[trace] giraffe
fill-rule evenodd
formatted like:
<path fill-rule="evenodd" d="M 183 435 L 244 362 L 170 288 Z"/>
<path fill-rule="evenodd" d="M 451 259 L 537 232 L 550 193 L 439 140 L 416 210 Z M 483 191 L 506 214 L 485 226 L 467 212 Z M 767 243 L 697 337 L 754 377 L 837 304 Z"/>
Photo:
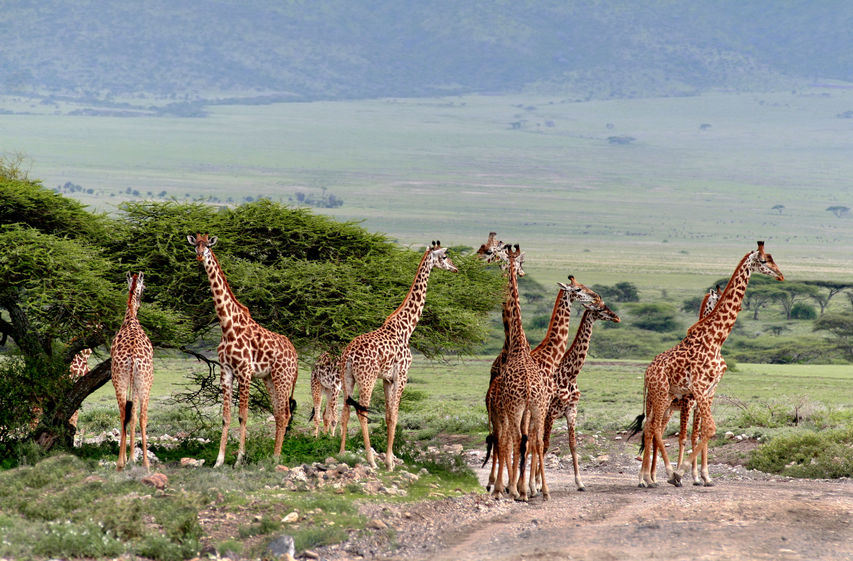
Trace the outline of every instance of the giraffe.
<path fill-rule="evenodd" d="M 569 325 L 572 304 L 577 301 L 586 306 L 600 301 L 599 295 L 575 280 L 574 276 L 568 275 L 569 284 L 557 283 L 560 288 L 555 301 L 546 334 L 542 341 L 530 354 L 541 370 L 542 377 L 548 401 L 557 390 L 553 374 L 565 352 L 569 334 Z M 500 371 L 500 365 L 506 360 L 507 336 L 502 354 L 497 357 L 492 366 L 490 386 L 487 392 L 487 411 L 492 412 L 495 407 L 494 400 L 500 380 L 495 373 Z M 494 471 L 496 463 L 494 459 L 487 489 L 493 484 L 495 477 Z M 530 477 L 534 479 L 537 458 L 532 457 Z M 531 483 L 531 497 L 537 493 L 537 486 Z"/>
<path fill-rule="evenodd" d="M 716 386 L 726 369 L 720 350 L 736 321 L 753 270 L 784 281 L 784 276 L 768 253 L 764 253 L 764 241 L 759 241 L 757 249 L 746 254 L 737 265 L 717 304 L 711 312 L 688 329 L 686 337 L 671 349 L 657 356 L 646 370 L 645 382 L 648 417 L 643 431 L 644 445 L 643 462 L 639 477 L 639 487 L 648 487 L 656 485 L 650 474 L 652 442 L 656 444 L 667 472 L 669 483 L 680 487 L 683 474 L 701 451 L 703 457 L 701 475 L 704 485 L 713 485 L 707 469 L 707 443 L 717 430 L 711 414 L 711 407 Z M 700 441 L 688 457 L 673 470 L 662 441 L 662 422 L 673 401 L 690 395 L 696 402 L 696 412 L 699 416 Z"/>
<path fill-rule="evenodd" d="M 503 246 L 502 242 L 496 239 L 496 232 L 490 232 L 486 242 L 479 247 L 476 253 L 481 257 L 486 259 L 488 263 L 491 262 L 489 259 L 492 253 Z"/>
<path fill-rule="evenodd" d="M 74 357 L 70 365 L 69 372 L 70 377 L 73 383 L 80 378 L 87 375 L 89 371 L 88 361 L 93 352 L 92 348 L 87 348 L 78 352 Z M 76 429 L 79 415 L 79 410 L 74 412 L 68 422 Z"/>
<path fill-rule="evenodd" d="M 542 441 L 543 417 L 547 408 L 547 396 L 543 381 L 542 370 L 531 355 L 531 350 L 522 326 L 515 260 L 521 253 L 517 244 L 514 249 L 505 247 L 509 264 L 509 290 L 505 305 L 505 330 L 509 333 L 506 357 L 500 368 L 500 382 L 496 388 L 494 399 L 496 406 L 491 417 L 493 435 L 497 448 L 497 472 L 492 493 L 495 498 L 500 498 L 503 488 L 501 479 L 503 470 L 511 463 L 509 479 L 509 493 L 513 498 L 524 501 L 529 500 L 524 473 L 526 456 L 529 450 L 541 465 L 543 458 Z M 543 498 L 547 500 L 550 496 L 544 476 L 541 487 Z"/>
<path fill-rule="evenodd" d="M 455 273 L 459 271 L 439 241 L 433 241 L 430 247 L 424 252 L 408 294 L 398 308 L 388 316 L 380 328 L 358 336 L 345 348 L 339 363 L 344 399 L 340 422 L 341 430 L 340 454 L 344 452 L 351 404 L 355 409 L 360 424 L 368 463 L 375 469 L 376 465 L 369 439 L 367 413 L 375 383 L 380 377 L 383 382 L 386 406 L 387 448 L 385 462 L 388 470 L 392 472 L 394 465 L 393 445 L 398 415 L 399 402 L 408 377 L 408 370 L 412 361 L 409 341 L 423 311 L 430 272 L 435 267 Z M 359 399 L 355 402 L 353 395 L 356 384 L 359 389 Z"/>
<path fill-rule="evenodd" d="M 690 395 L 674 400 L 667 412 L 662 423 L 663 429 L 667 426 L 674 409 L 678 406 L 680 413 L 679 446 L 678 459 L 676 465 L 680 465 L 683 459 L 687 435 L 687 428 L 690 412 L 695 406 L 695 401 Z M 718 285 L 705 294 L 699 308 L 699 320 L 703 318 L 712 311 L 719 299 L 721 292 Z M 691 433 L 691 446 L 696 447 L 699 431 L 699 418 L 694 410 L 693 421 L 693 427 Z M 691 472 L 694 485 L 703 485 L 699 477 L 697 460 L 692 461 Z M 650 471 L 652 480 L 656 481 L 656 471 L 657 453 L 656 446 L 653 442 L 652 463 Z M 721 372 L 718 377 L 723 377 Z M 721 355 L 718 360 L 722 361 Z M 722 366 L 726 365 L 723 361 Z"/>
<path fill-rule="evenodd" d="M 270 395 L 275 423 L 274 459 L 279 460 L 284 436 L 292 416 L 292 396 L 298 374 L 297 365 L 297 354 L 294 347 L 287 337 L 266 329 L 253 320 L 248 308 L 238 301 L 232 291 L 212 249 L 218 238 L 205 234 L 187 235 L 188 242 L 194 247 L 197 260 L 202 262 L 208 277 L 222 334 L 217 350 L 221 366 L 221 385 L 223 397 L 223 425 L 218 456 L 214 468 L 224 464 L 228 432 L 231 419 L 231 407 L 234 378 L 238 383 L 238 414 L 240 429 L 239 447 L 235 465 L 242 463 L 245 453 L 245 443 L 250 383 L 253 378 L 262 379 Z"/>
<path fill-rule="evenodd" d="M 127 463 L 127 429 L 130 424 L 129 446 L 131 463 L 134 457 L 134 435 L 137 411 L 139 415 L 143 466 L 149 471 L 149 460 L 147 454 L 147 412 L 149 396 L 153 380 L 153 346 L 137 318 L 137 313 L 145 286 L 143 272 L 135 274 L 127 273 L 128 292 L 127 309 L 122 325 L 113 339 L 110 351 L 111 361 L 111 376 L 115 391 L 119 410 L 121 433 L 117 470 L 121 471 Z"/>
<path fill-rule="evenodd" d="M 317 359 L 311 372 L 311 387 L 313 402 L 313 408 L 309 420 L 314 419 L 314 437 L 318 437 L 321 415 L 324 433 L 334 436 L 337 420 L 337 402 L 341 387 L 339 359 L 328 352 L 324 352 Z M 326 400 L 325 410 L 321 413 L 322 400 L 325 394 Z"/>
<path fill-rule="evenodd" d="M 563 356 L 554 372 L 553 378 L 556 390 L 552 395 L 545 421 L 544 438 L 544 449 L 547 453 L 550 443 L 550 435 L 554 421 L 561 417 L 566 418 L 576 486 L 579 491 L 584 491 L 585 487 L 579 476 L 579 465 L 576 447 L 576 435 L 575 426 L 577 414 L 577 406 L 581 393 L 578 388 L 577 379 L 587 357 L 592 330 L 595 321 L 602 320 L 617 323 L 621 321 L 618 315 L 600 301 L 586 307 L 572 343 Z"/>

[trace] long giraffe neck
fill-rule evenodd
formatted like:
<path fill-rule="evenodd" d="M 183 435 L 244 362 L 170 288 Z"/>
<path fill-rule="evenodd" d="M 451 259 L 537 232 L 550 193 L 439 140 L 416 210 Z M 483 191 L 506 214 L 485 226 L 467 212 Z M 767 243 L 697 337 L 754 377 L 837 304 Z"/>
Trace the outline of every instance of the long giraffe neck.
<path fill-rule="evenodd" d="M 247 307 L 243 305 L 237 300 L 232 291 L 213 251 L 208 248 L 203 260 L 204 265 L 210 284 L 216 311 L 222 331 L 226 332 L 233 328 L 235 319 L 241 317 L 251 320 L 251 315 Z"/>
<path fill-rule="evenodd" d="M 131 284 L 129 290 L 126 311 L 123 322 L 124 324 L 132 322 L 137 322 L 137 311 L 140 305 L 139 299 L 137 296 L 137 289 L 138 277 L 134 276 Z"/>
<path fill-rule="evenodd" d="M 406 297 L 397 309 L 384 322 L 383 327 L 389 328 L 402 335 L 407 343 L 422 314 L 425 302 L 428 281 L 432 267 L 431 262 L 428 258 L 430 254 L 429 248 L 425 253 L 419 265 L 413 282 Z"/>
<path fill-rule="evenodd" d="M 585 310 L 583 314 L 577 331 L 574 339 L 571 345 L 564 355 L 556 372 L 558 382 L 560 386 L 565 386 L 575 379 L 580 371 L 584 363 L 588 353 L 592 330 L 593 325 L 596 319 L 590 310 Z"/>
<path fill-rule="evenodd" d="M 571 301 L 560 289 L 555 302 L 547 332 L 541 343 L 530 352 L 538 364 L 545 367 L 552 372 L 560 362 L 565 352 L 569 334 L 569 324 L 571 313 Z"/>
<path fill-rule="evenodd" d="M 509 267 L 509 291 L 508 298 L 506 302 L 507 312 L 506 332 L 508 333 L 507 350 L 511 352 L 519 350 L 525 350 L 530 353 L 530 346 L 523 329 L 518 290 L 517 276 L 514 264 L 514 259 L 511 259 Z"/>
<path fill-rule="evenodd" d="M 744 257 L 735 269 L 715 307 L 699 321 L 689 328 L 688 335 L 706 339 L 706 344 L 720 348 L 730 333 L 735 323 L 743 301 L 752 270 L 752 260 L 757 258 L 754 251 Z"/>

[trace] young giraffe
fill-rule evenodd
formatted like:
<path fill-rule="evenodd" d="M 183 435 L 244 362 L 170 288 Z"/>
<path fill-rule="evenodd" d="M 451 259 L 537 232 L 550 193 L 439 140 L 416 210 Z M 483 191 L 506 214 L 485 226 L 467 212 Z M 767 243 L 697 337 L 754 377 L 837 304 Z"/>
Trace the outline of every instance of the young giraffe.
<path fill-rule="evenodd" d="M 80 378 L 87 375 L 89 371 L 88 361 L 93 352 L 93 349 L 89 348 L 79 351 L 74 357 L 70 365 L 69 372 L 72 382 L 76 381 Z M 74 412 L 68 422 L 76 429 L 79 415 L 79 410 Z"/>
<path fill-rule="evenodd" d="M 540 464 L 543 459 L 542 440 L 543 420 L 547 407 L 547 396 L 543 381 L 542 370 L 532 357 L 529 344 L 523 330 L 519 299 L 515 260 L 521 253 L 517 245 L 514 250 L 506 248 L 509 261 L 509 292 L 505 304 L 505 329 L 509 333 L 507 353 L 499 374 L 500 382 L 497 387 L 495 397 L 496 409 L 492 416 L 494 438 L 497 444 L 497 473 L 492 493 L 495 498 L 500 498 L 503 488 L 501 478 L 505 467 L 511 464 L 509 480 L 509 495 L 525 502 L 528 498 L 524 470 L 525 459 L 528 451 L 536 457 Z M 550 496 L 544 476 L 541 489 L 545 500 Z"/>
<path fill-rule="evenodd" d="M 680 399 L 674 400 L 661 423 L 665 430 L 675 409 L 679 409 L 680 428 L 679 433 L 679 451 L 676 465 L 680 465 L 683 460 L 687 436 L 687 427 L 691 410 L 693 410 L 693 425 L 691 433 L 691 446 L 695 447 L 698 439 L 699 429 L 699 417 L 695 410 L 695 400 L 690 396 L 686 396 Z M 721 293 L 718 285 L 704 295 L 699 311 L 699 321 L 712 311 L 719 299 Z M 695 458 L 690 467 L 694 485 L 702 485 L 702 481 L 699 479 L 698 464 Z M 656 482 L 656 473 L 657 453 L 656 446 L 653 442 L 654 449 L 652 453 L 652 464 L 650 469 L 652 480 Z M 720 355 L 721 366 L 719 368 L 725 369 L 725 364 Z M 640 431 L 638 429 L 629 436 L 632 436 Z M 723 371 L 718 374 L 721 379 Z"/>
<path fill-rule="evenodd" d="M 323 429 L 324 433 L 334 437 L 337 420 L 337 403 L 339 394 L 341 390 L 341 383 L 339 363 L 339 359 L 328 352 L 324 352 L 318 357 L 311 371 L 311 386 L 313 402 L 313 408 L 309 420 L 314 420 L 314 437 L 318 437 L 321 417 L 322 415 Z M 326 409 L 321 413 L 322 402 L 324 394 L 326 398 Z"/>
<path fill-rule="evenodd" d="M 547 453 L 550 443 L 550 436 L 554 421 L 561 417 L 566 418 L 576 486 L 579 491 L 584 491 L 585 487 L 579 476 L 579 464 L 576 449 L 576 435 L 575 426 L 577 414 L 577 406 L 581 393 L 578 388 L 577 379 L 587 357 L 592 330 L 595 321 L 602 320 L 617 323 L 621 321 L 618 315 L 600 301 L 587 307 L 583 314 L 573 342 L 562 358 L 554 374 L 555 385 L 557 390 L 552 396 L 545 421 L 544 440 L 544 448 Z"/>
<path fill-rule="evenodd" d="M 136 274 L 127 273 L 127 279 L 129 292 L 126 312 L 123 323 L 113 339 L 110 352 L 111 358 L 111 376 L 115 391 L 119 409 L 121 433 L 117 468 L 120 472 L 127 462 L 127 428 L 130 423 L 129 447 L 130 451 L 129 461 L 134 460 L 134 437 L 137 409 L 139 413 L 143 465 L 147 471 L 150 465 L 147 454 L 147 410 L 150 391 L 153 380 L 153 347 L 137 318 L 137 313 L 145 286 L 143 272 Z"/>
<path fill-rule="evenodd" d="M 253 378 L 262 378 L 272 401 L 276 429 L 275 434 L 274 457 L 276 461 L 280 456 L 283 439 L 292 416 L 291 401 L 297 377 L 297 354 L 294 347 L 287 337 L 264 328 L 254 321 L 247 307 L 240 303 L 233 294 L 217 259 L 211 249 L 217 241 L 216 237 L 199 234 L 187 236 L 188 241 L 195 249 L 197 260 L 202 262 L 208 277 L 222 334 L 217 350 L 221 366 L 221 385 L 223 396 L 223 426 L 218 457 L 214 467 L 220 467 L 224 463 L 228 431 L 231 419 L 231 406 L 234 378 L 238 383 L 238 395 L 240 435 L 236 465 L 240 464 L 244 457 L 250 383 Z"/>
<path fill-rule="evenodd" d="M 686 337 L 676 346 L 656 357 L 646 370 L 646 398 L 652 405 L 646 409 L 650 411 L 644 430 L 644 451 L 639 483 L 640 487 L 656 486 L 650 474 L 652 442 L 656 443 L 668 475 L 668 482 L 680 487 L 683 474 L 701 451 L 703 457 L 701 475 L 705 486 L 713 485 L 707 469 L 707 443 L 717 430 L 711 414 L 711 407 L 716 386 L 725 370 L 725 365 L 719 351 L 734 326 L 752 272 L 757 271 L 783 281 L 784 277 L 770 255 L 764 252 L 764 242 L 758 241 L 758 248 L 745 255 L 735 269 L 716 306 L 708 315 L 688 329 Z M 674 470 L 671 466 L 662 439 L 662 422 L 673 400 L 682 398 L 692 394 L 699 415 L 700 443 L 694 448 L 689 457 Z"/>
<path fill-rule="evenodd" d="M 430 272 L 435 267 L 455 273 L 459 271 L 438 241 L 434 241 L 423 255 L 408 294 L 400 305 L 378 329 L 358 336 L 348 345 L 342 354 L 339 365 L 344 395 L 344 402 L 341 415 L 341 440 L 340 453 L 344 452 L 351 404 L 355 409 L 362 431 L 367 460 L 372 467 L 376 467 L 368 432 L 367 412 L 376 380 L 382 378 L 386 405 L 387 445 L 385 462 L 388 470 L 393 470 L 394 464 L 393 445 L 397 421 L 400 398 L 407 381 L 408 371 L 412 361 L 409 341 L 423 311 Z M 352 398 L 356 384 L 359 389 L 359 398 L 357 402 Z"/>

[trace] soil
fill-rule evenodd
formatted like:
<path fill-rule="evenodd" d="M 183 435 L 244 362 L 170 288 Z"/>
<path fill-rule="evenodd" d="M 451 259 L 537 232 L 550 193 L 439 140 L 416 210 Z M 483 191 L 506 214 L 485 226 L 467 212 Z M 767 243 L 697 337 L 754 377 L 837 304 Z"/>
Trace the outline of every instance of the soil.
<path fill-rule="evenodd" d="M 414 503 L 364 503 L 361 510 L 379 527 L 352 536 L 348 542 L 315 550 L 321 559 L 440 560 L 614 560 L 645 559 L 780 560 L 853 559 L 853 480 L 797 480 L 748 470 L 744 466 L 719 463 L 710 465 L 714 487 L 691 486 L 689 475 L 681 489 L 667 484 L 660 470 L 658 488 L 637 488 L 639 465 L 634 456 L 635 447 L 618 446 L 583 466 L 581 476 L 587 491 L 577 492 L 570 463 L 564 460 L 546 471 L 552 498 L 548 502 L 537 496 L 525 504 L 508 499 L 494 500 L 484 492 Z M 712 450 L 712 460 L 737 462 L 750 443 L 732 443 L 732 448 L 722 447 Z M 474 454 L 469 460 L 482 484 L 489 476 Z"/>

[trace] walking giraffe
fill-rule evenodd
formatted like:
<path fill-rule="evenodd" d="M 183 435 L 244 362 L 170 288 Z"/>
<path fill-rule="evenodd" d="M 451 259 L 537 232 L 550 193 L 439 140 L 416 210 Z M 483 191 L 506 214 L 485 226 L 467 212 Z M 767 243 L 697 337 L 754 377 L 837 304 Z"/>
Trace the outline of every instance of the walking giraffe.
<path fill-rule="evenodd" d="M 550 436 L 554 421 L 561 417 L 566 418 L 576 486 L 579 491 L 584 491 L 585 487 L 579 476 L 579 463 L 576 448 L 576 427 L 577 407 L 581 393 L 578 388 L 577 379 L 587 357 L 592 330 L 595 321 L 602 320 L 617 323 L 621 321 L 618 315 L 600 301 L 587 307 L 583 314 L 573 342 L 562 358 L 553 375 L 556 390 L 552 395 L 545 421 L 544 438 L 544 449 L 546 453 L 550 445 Z"/>
<path fill-rule="evenodd" d="M 676 465 L 680 465 L 683 460 L 687 435 L 687 427 L 691 410 L 693 411 L 693 425 L 691 433 L 691 446 L 695 447 L 698 439 L 699 429 L 699 417 L 695 410 L 695 401 L 691 395 L 673 401 L 662 422 L 664 430 L 668 424 L 674 410 L 678 407 L 680 424 L 679 433 L 679 451 Z M 700 320 L 713 310 L 721 294 L 719 286 L 717 286 L 705 294 L 699 308 L 699 316 Z M 657 452 L 656 446 L 653 441 L 652 462 L 650 472 L 653 481 L 656 481 L 656 474 Z M 691 472 L 694 485 L 703 485 L 699 477 L 697 462 L 695 458 L 691 466 Z M 725 364 L 721 356 L 716 360 L 718 369 L 723 368 L 718 373 L 718 381 L 722 376 L 725 369 Z M 640 431 L 639 427 L 633 431 L 629 437 Z"/>
<path fill-rule="evenodd" d="M 197 260 L 202 262 L 208 277 L 222 334 L 217 350 L 221 366 L 221 385 L 223 397 L 223 426 L 218 457 L 214 467 L 220 467 L 224 463 L 228 431 L 231 419 L 231 406 L 234 378 L 238 383 L 238 415 L 240 427 L 239 449 L 235 465 L 239 465 L 244 457 L 250 383 L 253 378 L 262 379 L 270 395 L 275 423 L 274 459 L 279 460 L 284 436 L 292 416 L 291 401 L 297 377 L 297 353 L 287 337 L 266 329 L 253 320 L 248 308 L 239 302 L 234 295 L 212 249 L 218 238 L 205 234 L 187 235 L 188 242 L 195 248 Z"/>
<path fill-rule="evenodd" d="M 746 254 L 736 267 L 717 304 L 709 314 L 689 328 L 686 337 L 673 348 L 657 356 L 647 368 L 645 379 L 647 405 L 643 409 L 650 412 L 643 430 L 644 443 L 643 462 L 639 477 L 639 487 L 657 486 L 650 473 L 653 440 L 659 450 L 671 484 L 681 486 L 682 475 L 701 451 L 702 465 L 701 476 L 705 486 L 713 485 L 707 467 L 707 443 L 717 430 L 711 414 L 711 407 L 716 387 L 726 368 L 719 351 L 734 325 L 741 307 L 749 280 L 753 270 L 771 276 L 782 282 L 784 277 L 770 255 L 764 252 L 764 242 L 759 240 L 757 249 Z M 696 401 L 696 409 L 699 416 L 700 442 L 693 449 L 689 457 L 673 470 L 664 447 L 662 436 L 662 422 L 673 401 L 691 395 Z"/>
<path fill-rule="evenodd" d="M 393 445 L 398 415 L 399 402 L 408 377 L 408 371 L 412 361 L 409 341 L 423 311 L 430 272 L 435 267 L 456 273 L 458 269 L 447 254 L 447 248 L 440 247 L 440 242 L 434 241 L 424 253 L 407 296 L 396 310 L 388 316 L 380 328 L 358 336 L 345 348 L 339 363 L 344 399 L 341 417 L 341 440 L 340 453 L 344 452 L 351 404 L 355 409 L 360 424 L 368 463 L 376 468 L 368 431 L 367 413 L 375 383 L 380 377 L 384 385 L 387 434 L 386 468 L 391 471 L 394 465 Z M 352 398 L 356 384 L 359 389 L 358 402 Z"/>
<path fill-rule="evenodd" d="M 309 420 L 314 420 L 314 437 L 318 437 L 321 416 L 322 420 L 324 433 L 334 437 L 337 421 L 337 403 L 339 394 L 341 390 L 341 380 L 340 376 L 339 359 L 329 352 L 324 352 L 317 359 L 311 371 L 311 387 L 313 402 L 313 408 Z M 322 401 L 325 394 L 326 400 L 325 410 L 321 413 Z"/>
<path fill-rule="evenodd" d="M 127 273 L 128 293 L 127 307 L 123 322 L 112 342 L 110 353 L 111 357 L 111 376 L 115 391 L 119 410 L 121 434 L 117 468 L 120 472 L 128 462 L 127 447 L 128 443 L 130 451 L 129 461 L 134 461 L 134 436 L 137 412 L 139 417 L 142 451 L 142 459 L 145 469 L 149 470 L 149 460 L 147 454 L 147 410 L 150 391 L 153 380 L 153 346 L 137 318 L 137 313 L 145 286 L 143 272 L 135 274 Z M 129 444 L 127 437 L 128 423 L 130 427 Z"/>

